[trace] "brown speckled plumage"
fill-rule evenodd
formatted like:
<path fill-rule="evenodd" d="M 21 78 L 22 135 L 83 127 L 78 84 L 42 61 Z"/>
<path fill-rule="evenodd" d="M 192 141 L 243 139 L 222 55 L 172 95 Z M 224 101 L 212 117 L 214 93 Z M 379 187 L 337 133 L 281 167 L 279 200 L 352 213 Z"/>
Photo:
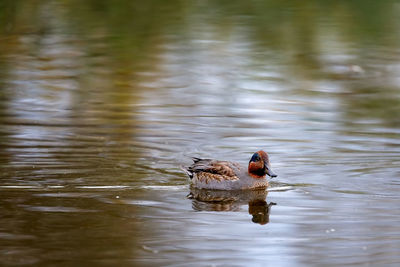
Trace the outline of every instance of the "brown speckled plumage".
<path fill-rule="evenodd" d="M 239 178 L 235 175 L 230 176 L 228 175 L 222 175 L 214 173 L 204 172 L 200 172 L 198 173 L 197 174 L 197 179 L 202 182 L 204 182 L 207 184 L 212 181 L 223 182 L 221 181 L 227 180 L 225 181 L 232 180 L 230 181 L 239 180 Z"/>
<path fill-rule="evenodd" d="M 268 156 L 264 151 L 259 151 L 254 153 L 249 163 L 248 168 L 244 168 L 240 164 L 233 162 L 208 159 L 193 158 L 194 163 L 190 166 L 182 169 L 188 174 L 192 181 L 192 185 L 197 188 L 210 189 L 233 190 L 244 189 L 265 188 L 269 185 L 266 179 L 266 173 L 272 177 L 277 176 L 271 171 Z"/>

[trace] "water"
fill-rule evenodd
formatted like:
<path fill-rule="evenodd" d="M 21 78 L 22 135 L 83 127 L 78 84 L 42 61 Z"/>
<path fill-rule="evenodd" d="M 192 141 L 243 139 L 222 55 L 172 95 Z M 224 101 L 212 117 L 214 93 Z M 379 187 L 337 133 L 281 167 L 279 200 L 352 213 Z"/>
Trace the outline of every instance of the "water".
<path fill-rule="evenodd" d="M 306 3 L 265 1 L 238 2 L 208 1 L 149 1 L 137 3 L 130 1 L 4 1 L 0 6 L 0 260 L 2 265 L 73 265 L 198 266 L 391 265 L 399 265 L 400 237 L 399 183 L 400 171 L 400 95 L 399 78 L 400 62 L 398 13 L 400 5 L 399 1 L 311 1 Z M 272 180 L 268 192 L 242 193 L 191 191 L 188 180 L 179 167 L 190 163 L 190 156 L 238 161 L 245 164 L 259 148 L 269 152 L 273 169 L 279 176 Z"/>

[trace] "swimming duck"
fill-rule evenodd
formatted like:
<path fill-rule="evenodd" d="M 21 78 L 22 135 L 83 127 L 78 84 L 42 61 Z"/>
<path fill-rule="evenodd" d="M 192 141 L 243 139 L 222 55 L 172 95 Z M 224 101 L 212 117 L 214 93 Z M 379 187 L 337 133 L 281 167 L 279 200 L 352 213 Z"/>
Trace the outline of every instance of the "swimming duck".
<path fill-rule="evenodd" d="M 268 182 L 265 175 L 268 175 L 272 178 L 277 176 L 271 169 L 268 154 L 261 150 L 252 155 L 247 168 L 243 167 L 239 163 L 226 161 L 221 161 L 209 159 L 204 159 L 193 157 L 194 163 L 190 166 L 182 169 L 187 173 L 191 180 L 192 184 L 195 188 L 205 189 L 234 190 L 268 188 Z"/>

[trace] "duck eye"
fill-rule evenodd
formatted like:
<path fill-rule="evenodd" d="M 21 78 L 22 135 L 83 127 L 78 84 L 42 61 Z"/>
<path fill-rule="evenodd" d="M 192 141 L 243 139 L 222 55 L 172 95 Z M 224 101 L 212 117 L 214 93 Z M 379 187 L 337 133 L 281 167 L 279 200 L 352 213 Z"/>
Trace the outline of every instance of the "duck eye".
<path fill-rule="evenodd" d="M 250 158 L 250 162 L 256 162 L 260 160 L 260 157 L 258 153 L 254 153 L 251 159 Z"/>

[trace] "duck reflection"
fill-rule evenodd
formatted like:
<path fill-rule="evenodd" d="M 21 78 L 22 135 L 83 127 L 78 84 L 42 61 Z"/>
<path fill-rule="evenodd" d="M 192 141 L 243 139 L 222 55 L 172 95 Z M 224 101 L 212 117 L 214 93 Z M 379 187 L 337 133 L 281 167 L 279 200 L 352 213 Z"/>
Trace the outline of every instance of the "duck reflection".
<path fill-rule="evenodd" d="M 239 211 L 241 206 L 248 203 L 248 211 L 252 216 L 252 222 L 264 225 L 269 222 L 269 216 L 272 205 L 277 205 L 273 202 L 267 203 L 266 199 L 267 195 L 267 190 L 252 190 L 232 191 L 214 190 L 210 190 L 191 188 L 191 191 L 187 198 L 192 199 L 192 208 L 197 211 Z"/>

